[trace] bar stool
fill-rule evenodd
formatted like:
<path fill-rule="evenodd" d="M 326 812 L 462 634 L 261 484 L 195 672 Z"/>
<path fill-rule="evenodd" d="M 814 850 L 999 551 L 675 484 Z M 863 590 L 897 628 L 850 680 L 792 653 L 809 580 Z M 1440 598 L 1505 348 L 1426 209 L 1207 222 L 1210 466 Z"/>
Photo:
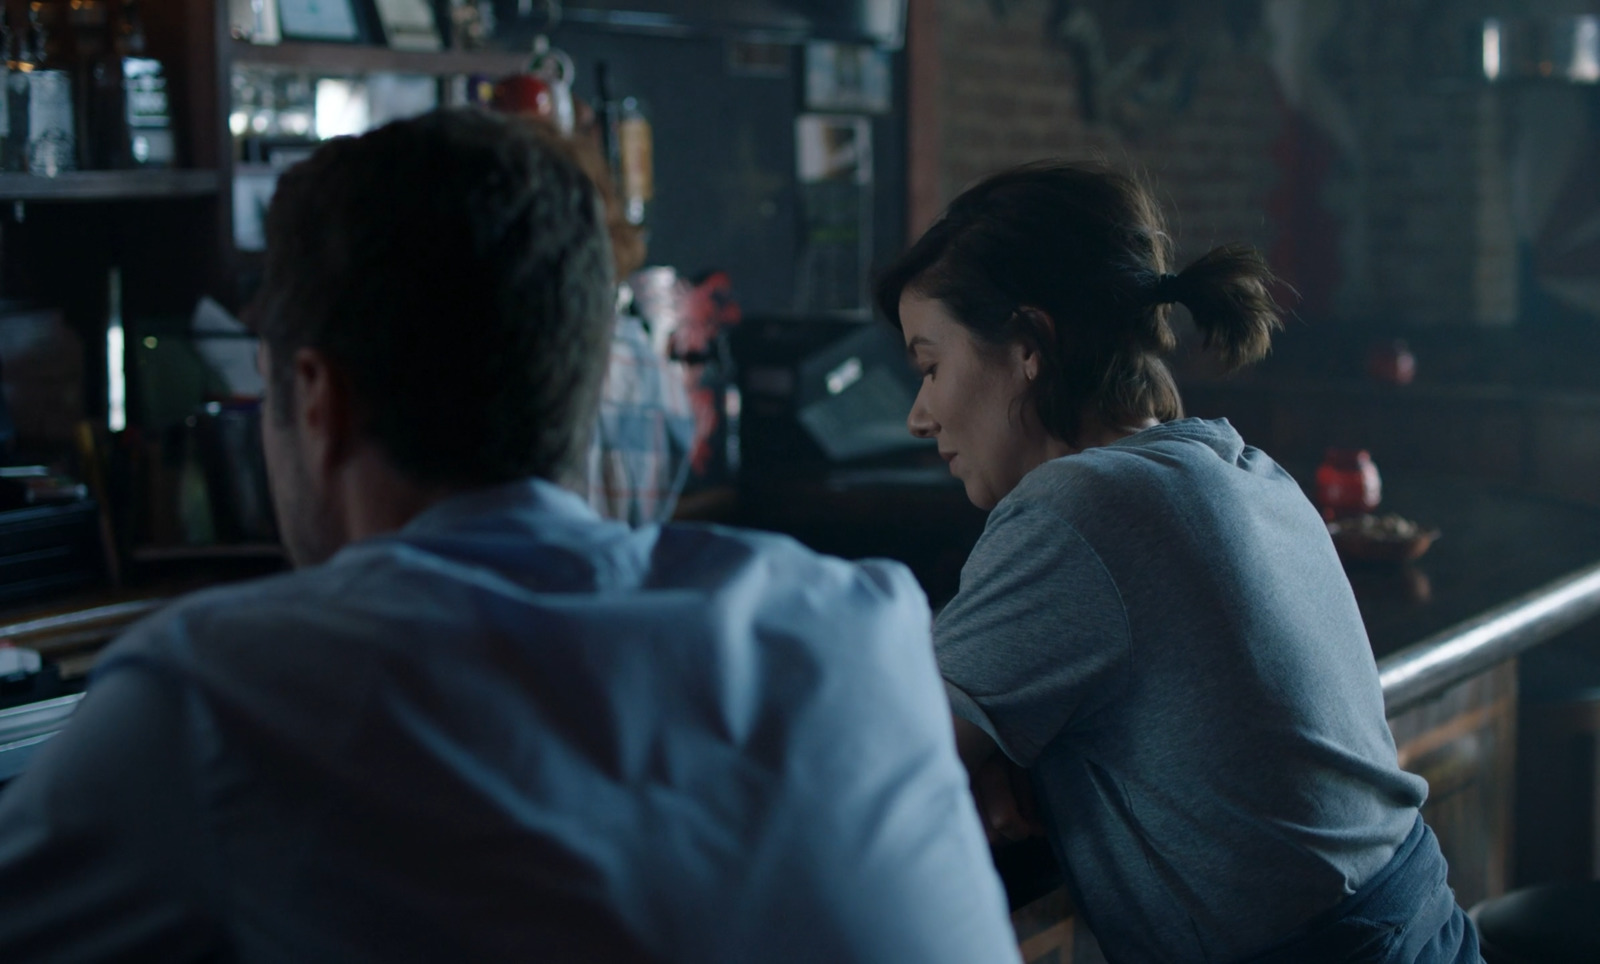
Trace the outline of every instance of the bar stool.
<path fill-rule="evenodd" d="M 1522 889 L 1479 903 L 1469 913 L 1479 932 L 1481 953 L 1486 964 L 1592 964 L 1600 960 L 1600 881 L 1548 884 Z"/>

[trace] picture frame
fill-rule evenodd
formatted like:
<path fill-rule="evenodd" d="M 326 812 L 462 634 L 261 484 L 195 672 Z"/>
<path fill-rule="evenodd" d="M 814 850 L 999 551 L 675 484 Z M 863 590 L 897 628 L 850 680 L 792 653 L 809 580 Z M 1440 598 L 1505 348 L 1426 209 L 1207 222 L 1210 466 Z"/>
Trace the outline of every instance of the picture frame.
<path fill-rule="evenodd" d="M 443 39 L 438 27 L 433 8 L 426 0 L 375 0 L 376 16 L 387 44 L 391 49 L 433 51 L 444 49 Z"/>
<path fill-rule="evenodd" d="M 816 41 L 805 46 L 805 102 L 808 110 L 819 111 L 876 114 L 887 114 L 893 110 L 892 69 L 889 53 L 872 46 Z"/>
<path fill-rule="evenodd" d="M 365 41 L 362 18 L 353 0 L 277 0 L 280 28 L 283 39 L 359 43 Z"/>

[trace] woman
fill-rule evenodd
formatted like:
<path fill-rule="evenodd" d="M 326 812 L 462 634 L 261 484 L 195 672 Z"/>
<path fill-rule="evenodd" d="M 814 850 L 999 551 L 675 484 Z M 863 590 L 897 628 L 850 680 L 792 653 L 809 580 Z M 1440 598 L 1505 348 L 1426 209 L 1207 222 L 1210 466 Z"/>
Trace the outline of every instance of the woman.
<path fill-rule="evenodd" d="M 878 304 L 900 329 L 924 380 L 907 423 L 914 435 L 933 439 L 975 505 L 994 510 L 934 631 L 964 757 L 979 786 L 1001 754 L 1026 771 L 1033 801 L 1077 905 L 1111 961 L 1478 961 L 1476 938 L 1445 883 L 1445 862 L 1418 812 L 1427 784 L 1399 769 L 1363 621 L 1322 521 L 1292 478 L 1223 421 L 1187 420 L 1163 356 L 1175 347 L 1169 305 L 1185 304 L 1209 347 L 1233 367 L 1260 359 L 1279 323 L 1265 264 L 1249 249 L 1224 246 L 1170 275 L 1170 242 L 1153 199 L 1135 180 L 1112 173 L 1051 162 L 1004 172 L 968 190 L 879 281 Z"/>
<path fill-rule="evenodd" d="M 583 483 L 579 487 L 598 514 L 634 525 L 668 522 L 689 477 L 690 456 L 699 440 L 683 364 L 663 358 L 653 347 L 650 333 L 632 305 L 630 297 L 619 297 L 609 356 Z M 576 100 L 574 131 L 564 139 L 582 169 L 594 181 L 603 201 L 617 280 L 623 281 L 645 264 L 646 248 L 643 231 L 627 221 L 600 144 L 595 112 L 586 102 Z M 494 107 L 499 111 L 526 117 L 558 134 L 551 99 L 534 97 L 524 75 L 515 75 L 495 86 Z"/>

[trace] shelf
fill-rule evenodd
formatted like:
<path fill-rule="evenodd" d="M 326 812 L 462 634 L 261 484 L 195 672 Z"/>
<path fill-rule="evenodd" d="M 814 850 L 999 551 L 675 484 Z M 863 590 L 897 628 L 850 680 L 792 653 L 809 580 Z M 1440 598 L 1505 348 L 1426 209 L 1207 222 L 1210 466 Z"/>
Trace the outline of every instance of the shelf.
<path fill-rule="evenodd" d="M 190 546 L 146 546 L 134 548 L 131 553 L 133 561 L 143 563 L 242 560 L 284 561 L 287 556 L 279 543 L 224 543 Z"/>
<path fill-rule="evenodd" d="M 530 57 L 529 52 L 494 50 L 460 51 L 410 51 L 378 46 L 334 43 L 291 42 L 274 45 L 257 45 L 242 41 L 232 41 L 230 46 L 234 63 L 293 68 L 341 73 L 361 73 L 382 72 L 429 75 L 482 74 L 497 77 L 520 72 L 526 67 Z"/>
<path fill-rule="evenodd" d="M 100 171 L 65 172 L 55 177 L 48 177 L 17 173 L 0 173 L 0 201 L 81 202 L 203 197 L 218 194 L 219 174 L 213 170 L 114 170 Z"/>

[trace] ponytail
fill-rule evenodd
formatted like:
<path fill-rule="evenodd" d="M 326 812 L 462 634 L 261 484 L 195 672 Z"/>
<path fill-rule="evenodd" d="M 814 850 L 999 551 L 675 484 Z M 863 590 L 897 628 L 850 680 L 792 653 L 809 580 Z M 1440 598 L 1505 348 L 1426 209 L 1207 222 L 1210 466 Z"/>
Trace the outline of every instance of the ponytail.
<path fill-rule="evenodd" d="M 1152 294 L 1160 302 L 1178 302 L 1188 308 L 1207 348 L 1214 351 L 1230 370 L 1261 360 L 1269 351 L 1272 334 L 1283 326 L 1280 312 L 1268 290 L 1275 279 L 1263 257 L 1250 246 L 1233 244 L 1217 247 L 1174 276 L 1163 276 Z"/>

